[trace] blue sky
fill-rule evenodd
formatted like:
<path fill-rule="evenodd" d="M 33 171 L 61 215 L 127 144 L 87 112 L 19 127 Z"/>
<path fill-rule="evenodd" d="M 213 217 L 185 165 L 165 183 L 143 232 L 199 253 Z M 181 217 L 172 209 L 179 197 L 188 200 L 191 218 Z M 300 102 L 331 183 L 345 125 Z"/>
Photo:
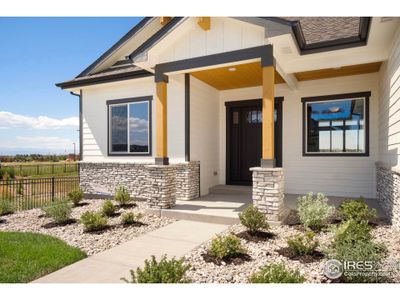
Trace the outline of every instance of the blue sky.
<path fill-rule="evenodd" d="M 58 88 L 53 84 L 73 78 L 102 54 L 135 25 L 142 19 L 135 17 L 119 17 L 55 18 L 51 17 L 39 18 L 8 18 L 0 17 L 0 92 L 0 155 L 23 153 L 60 153 L 71 152 L 73 148 L 72 142 L 79 143 L 78 122 L 78 98 Z"/>

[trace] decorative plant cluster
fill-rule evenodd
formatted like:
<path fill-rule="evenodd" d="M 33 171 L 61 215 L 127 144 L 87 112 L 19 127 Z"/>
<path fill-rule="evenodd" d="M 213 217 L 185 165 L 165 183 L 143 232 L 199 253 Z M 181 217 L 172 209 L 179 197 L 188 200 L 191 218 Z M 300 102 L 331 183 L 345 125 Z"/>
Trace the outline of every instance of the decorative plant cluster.
<path fill-rule="evenodd" d="M 0 199 L 0 216 L 11 214 L 14 212 L 14 206 L 12 202 L 8 199 Z"/>
<path fill-rule="evenodd" d="M 116 191 L 115 195 L 114 200 L 119 203 L 120 206 L 126 206 L 132 202 L 131 196 L 130 195 L 126 187 L 122 186 L 119 186 Z"/>
<path fill-rule="evenodd" d="M 106 200 L 103 204 L 102 208 L 102 212 L 104 216 L 110 217 L 114 215 L 115 215 L 116 211 L 116 207 L 112 202 L 111 200 Z"/>
<path fill-rule="evenodd" d="M 282 264 L 270 264 L 263 267 L 256 273 L 252 275 L 248 280 L 252 283 L 302 283 L 306 280 L 300 273 L 298 269 L 294 270 L 288 269 Z"/>
<path fill-rule="evenodd" d="M 289 248 L 294 254 L 299 256 L 306 255 L 312 255 L 315 251 L 319 244 L 318 240 L 315 237 L 315 233 L 311 231 L 307 231 L 304 235 L 300 235 L 300 234 L 292 237 L 287 240 L 287 243 Z"/>
<path fill-rule="evenodd" d="M 83 200 L 84 194 L 83 190 L 79 188 L 80 189 L 76 189 L 70 192 L 69 192 L 67 196 L 70 201 L 75 205 L 73 206 L 78 206 L 81 201 Z"/>
<path fill-rule="evenodd" d="M 360 221 L 364 220 L 369 221 L 376 218 L 377 214 L 375 209 L 369 209 L 368 205 L 365 203 L 364 199 L 360 198 L 361 199 L 354 199 L 356 200 L 351 199 L 343 201 L 339 207 L 338 212 L 339 210 L 339 216 L 343 218 L 345 220 L 353 220 Z"/>
<path fill-rule="evenodd" d="M 10 167 L 4 167 L 0 168 L 0 181 L 1 179 L 5 180 L 14 179 L 15 177 L 15 172 L 14 168 Z"/>
<path fill-rule="evenodd" d="M 208 250 L 208 254 L 213 257 L 217 258 L 221 260 L 228 259 L 240 256 L 247 253 L 246 249 L 242 246 L 239 238 L 231 234 L 226 236 L 218 236 L 212 240 L 210 249 Z"/>
<path fill-rule="evenodd" d="M 65 200 L 66 199 L 62 199 L 60 200 L 56 200 L 55 202 L 42 207 L 42 210 L 45 214 L 45 216 L 53 219 L 54 223 L 59 224 L 59 225 L 64 224 L 68 221 L 69 221 L 71 217 L 72 209 L 70 202 Z"/>
<path fill-rule="evenodd" d="M 107 218 L 105 217 L 100 213 L 95 212 L 91 211 L 87 211 L 82 214 L 80 218 L 80 222 L 84 225 L 86 231 L 90 232 L 104 230 L 107 226 L 107 222 L 108 224 Z"/>
<path fill-rule="evenodd" d="M 124 225 L 132 225 L 138 223 L 142 216 L 140 213 L 127 212 L 128 213 L 124 213 L 121 218 L 123 226 Z"/>
<path fill-rule="evenodd" d="M 131 280 L 129 281 L 124 278 L 120 278 L 128 283 L 190 283 L 190 281 L 185 275 L 190 266 L 184 264 L 184 259 L 177 260 L 174 258 L 168 260 L 165 254 L 158 263 L 155 256 L 151 256 L 151 259 L 144 262 L 145 265 L 143 269 L 137 268 L 136 273 L 134 270 L 130 270 L 131 276 Z"/>
<path fill-rule="evenodd" d="M 309 193 L 310 194 L 298 198 L 298 212 L 301 223 L 307 228 L 311 229 L 318 230 L 324 227 L 328 223 L 330 218 L 334 215 L 336 209 L 332 206 L 328 205 L 328 198 L 324 194 L 320 193 L 316 195 Z"/>
<path fill-rule="evenodd" d="M 241 224 L 247 228 L 248 232 L 252 235 L 254 235 L 263 230 L 268 231 L 270 227 L 267 221 L 265 214 L 259 211 L 255 206 L 251 205 L 249 205 L 243 212 L 239 213 L 239 217 Z"/>

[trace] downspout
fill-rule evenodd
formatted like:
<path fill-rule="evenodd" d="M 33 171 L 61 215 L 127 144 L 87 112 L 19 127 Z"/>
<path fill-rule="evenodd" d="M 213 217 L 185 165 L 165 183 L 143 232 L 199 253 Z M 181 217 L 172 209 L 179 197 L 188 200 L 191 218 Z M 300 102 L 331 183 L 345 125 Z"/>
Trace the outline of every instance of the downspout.
<path fill-rule="evenodd" d="M 83 142 L 82 144 L 83 138 L 83 123 L 82 104 L 82 91 L 81 89 L 79 94 L 73 93 L 75 92 L 70 92 L 71 95 L 80 97 L 79 98 L 79 157 L 81 162 L 83 159 Z"/>

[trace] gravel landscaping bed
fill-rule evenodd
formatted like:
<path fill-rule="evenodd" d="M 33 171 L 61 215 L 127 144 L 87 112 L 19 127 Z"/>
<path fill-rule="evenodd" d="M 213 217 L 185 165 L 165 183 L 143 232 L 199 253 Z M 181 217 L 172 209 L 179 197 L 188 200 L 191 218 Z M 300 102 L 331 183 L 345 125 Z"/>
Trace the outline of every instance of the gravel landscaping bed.
<path fill-rule="evenodd" d="M 121 214 L 127 212 L 143 213 L 145 208 L 146 204 L 142 202 L 136 202 L 136 206 L 125 208 L 120 208 L 115 216 L 108 219 L 109 227 L 103 231 L 90 233 L 84 231 L 83 226 L 78 221 L 62 226 L 52 226 L 50 219 L 43 216 L 43 212 L 39 209 L 34 209 L 16 213 L 2 217 L 0 224 L 0 231 L 34 232 L 52 235 L 65 241 L 70 245 L 78 247 L 90 255 L 106 250 L 142 234 L 167 225 L 175 221 L 173 219 L 144 214 L 140 221 L 142 225 L 137 225 L 125 226 L 121 225 Z M 72 214 L 72 218 L 78 220 L 84 211 L 101 211 L 102 204 L 106 200 L 86 200 L 79 206 L 73 208 Z"/>
<path fill-rule="evenodd" d="M 242 245 L 246 247 L 251 258 L 251 261 L 246 261 L 241 264 L 229 264 L 223 263 L 219 265 L 209 262 L 205 262 L 202 255 L 206 252 L 210 245 L 210 241 L 197 248 L 185 256 L 186 262 L 192 266 L 187 273 L 188 277 L 197 283 L 247 283 L 250 275 L 257 271 L 261 267 L 270 263 L 283 263 L 289 268 L 298 268 L 301 274 L 305 276 L 307 283 L 327 283 L 332 282 L 323 275 L 324 262 L 328 261 L 326 257 L 318 258 L 318 256 L 310 262 L 305 263 L 297 260 L 293 260 L 279 254 L 277 251 L 287 246 L 286 239 L 294 235 L 303 232 L 300 226 L 291 226 L 287 225 L 275 226 L 270 229 L 271 234 L 270 238 L 253 241 L 243 238 L 246 228 L 238 224 L 229 227 L 222 235 L 226 235 L 230 233 L 238 235 L 241 239 Z M 381 224 L 373 229 L 374 240 L 385 244 L 388 250 L 387 262 L 400 261 L 400 233 L 392 229 L 390 226 Z M 320 245 L 317 249 L 322 252 L 329 247 L 333 237 L 332 232 L 319 232 L 317 235 Z M 400 277 L 398 273 L 393 280 L 400 283 Z"/>

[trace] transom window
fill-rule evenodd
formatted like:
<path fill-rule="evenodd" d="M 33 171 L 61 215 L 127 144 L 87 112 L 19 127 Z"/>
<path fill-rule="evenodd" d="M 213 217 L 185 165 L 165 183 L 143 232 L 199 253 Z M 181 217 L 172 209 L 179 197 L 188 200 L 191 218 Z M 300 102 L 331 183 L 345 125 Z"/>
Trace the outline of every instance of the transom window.
<path fill-rule="evenodd" d="M 151 96 L 147 97 L 143 97 L 117 100 L 111 100 L 107 101 L 109 118 L 108 126 L 109 138 L 109 155 L 151 155 Z"/>
<path fill-rule="evenodd" d="M 368 107 L 370 92 L 362 93 L 339 95 L 303 98 L 303 116 L 304 128 L 303 139 L 304 143 L 303 148 L 304 155 L 368 155 L 368 111 Z"/>

